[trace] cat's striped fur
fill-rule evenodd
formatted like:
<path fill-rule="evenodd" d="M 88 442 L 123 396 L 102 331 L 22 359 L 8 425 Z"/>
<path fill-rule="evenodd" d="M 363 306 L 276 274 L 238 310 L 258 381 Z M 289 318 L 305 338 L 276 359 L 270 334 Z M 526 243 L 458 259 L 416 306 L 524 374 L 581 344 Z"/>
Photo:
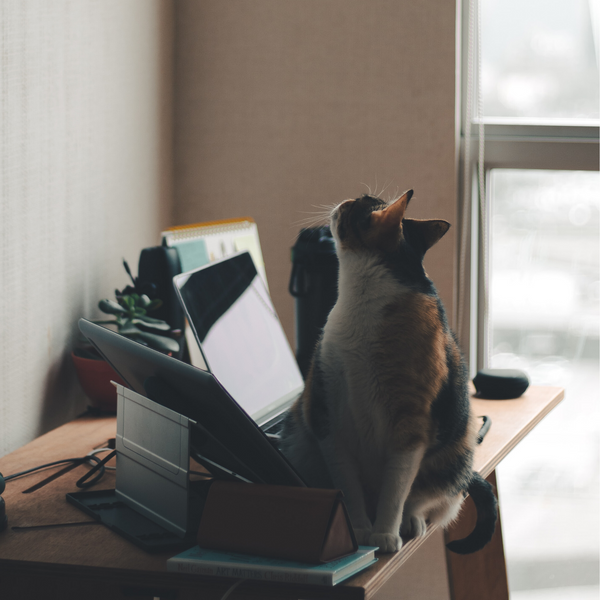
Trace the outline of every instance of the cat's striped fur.
<path fill-rule="evenodd" d="M 389 207 L 383 200 L 369 196 L 343 202 L 332 211 L 331 225 L 340 264 L 338 300 L 330 314 L 314 356 L 304 393 L 287 415 L 282 438 L 282 450 L 312 486 L 342 488 L 359 543 L 379 546 L 382 552 L 395 552 L 403 544 L 399 532 L 408 537 L 424 535 L 428 521 L 446 525 L 456 517 L 465 493 L 471 492 L 478 508 L 478 525 L 467 539 L 448 545 L 452 550 L 463 553 L 475 551 L 489 541 L 496 525 L 496 501 L 490 485 L 471 469 L 477 435 L 476 422 L 470 411 L 465 365 L 434 286 L 422 267 L 424 252 L 445 234 L 450 224 L 441 220 L 414 220 L 403 217 L 413 191 L 409 191 Z"/>

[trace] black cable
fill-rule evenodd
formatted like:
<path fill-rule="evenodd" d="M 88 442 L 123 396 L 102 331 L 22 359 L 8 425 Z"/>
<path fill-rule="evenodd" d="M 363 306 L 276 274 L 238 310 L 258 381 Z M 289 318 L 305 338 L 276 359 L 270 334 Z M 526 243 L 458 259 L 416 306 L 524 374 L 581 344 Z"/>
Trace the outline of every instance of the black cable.
<path fill-rule="evenodd" d="M 93 468 L 76 482 L 77 487 L 82 488 L 90 487 L 99 481 L 105 473 L 105 465 L 117 452 L 113 451 L 102 460 L 92 454 L 77 458 L 64 459 L 42 465 L 23 471 L 9 475 L 4 477 L 4 481 L 7 482 L 13 479 L 48 468 L 64 464 L 71 464 L 76 466 L 87 463 L 96 463 Z M 90 481 L 86 481 L 95 473 L 97 474 Z"/>
<path fill-rule="evenodd" d="M 20 472 L 10 475 L 4 477 L 4 481 L 8 481 L 24 475 L 57 465 L 70 463 L 75 464 L 81 464 L 85 462 L 89 459 L 95 457 L 89 457 L 85 457 L 66 459 L 56 461 L 39 466 Z"/>
<path fill-rule="evenodd" d="M 483 419 L 483 424 L 479 430 L 477 440 L 477 444 L 481 444 L 485 436 L 489 430 L 491 426 L 491 421 L 490 417 L 486 416 L 480 416 L 479 418 Z"/>
<path fill-rule="evenodd" d="M 85 457 L 97 461 L 97 464 L 93 466 L 91 470 L 88 472 L 76 482 L 76 486 L 83 489 L 87 488 L 93 485 L 102 478 L 105 472 L 105 464 L 116 455 L 117 451 L 115 449 L 101 460 L 94 456 Z M 95 473 L 97 474 L 90 481 L 86 481 Z"/>

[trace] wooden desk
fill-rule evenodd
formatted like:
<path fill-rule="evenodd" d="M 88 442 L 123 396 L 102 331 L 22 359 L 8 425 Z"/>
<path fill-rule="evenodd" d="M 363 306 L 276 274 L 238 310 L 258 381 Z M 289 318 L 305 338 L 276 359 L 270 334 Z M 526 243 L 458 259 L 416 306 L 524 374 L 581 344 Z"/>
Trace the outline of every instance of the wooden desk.
<path fill-rule="evenodd" d="M 40 472 L 8 482 L 4 493 L 9 521 L 9 528 L 0 534 L 0 597 L 4 599 L 55 598 L 117 599 L 122 598 L 186 598 L 220 599 L 234 580 L 167 573 L 165 564 L 169 554 L 148 555 L 105 527 L 92 521 L 83 513 L 66 502 L 65 493 L 76 491 L 75 482 L 87 468 L 81 466 L 31 493 L 22 493 L 53 472 Z M 483 476 L 493 478 L 495 467 L 563 397 L 563 390 L 553 387 L 532 387 L 521 398 L 505 401 L 472 400 L 475 414 L 491 416 L 492 427 L 475 455 L 475 467 Z M 392 555 L 379 555 L 379 562 L 338 587 L 290 586 L 246 581 L 234 591 L 231 599 L 254 598 L 296 599 L 301 598 L 372 598 L 403 575 L 398 570 L 434 532 L 431 527 L 426 537 L 406 543 L 400 552 Z M 43 436 L 0 460 L 0 471 L 6 475 L 59 459 L 82 456 L 115 435 L 115 418 L 82 417 Z M 453 600 L 508 598 L 501 532 L 499 526 L 494 539 L 484 550 L 472 555 L 460 556 L 447 553 L 450 590 Z M 458 522 L 446 535 L 450 537 L 461 537 L 461 529 L 469 529 L 473 509 L 466 505 Z M 108 472 L 95 489 L 114 488 L 114 472 Z M 62 527 L 30 528 L 37 526 L 88 521 L 89 523 Z"/>

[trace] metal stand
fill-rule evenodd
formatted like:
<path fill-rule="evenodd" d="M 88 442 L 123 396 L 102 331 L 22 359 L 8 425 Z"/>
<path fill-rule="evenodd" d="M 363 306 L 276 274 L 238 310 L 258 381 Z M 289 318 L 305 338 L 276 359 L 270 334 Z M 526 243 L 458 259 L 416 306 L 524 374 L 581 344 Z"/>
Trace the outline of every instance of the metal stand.
<path fill-rule="evenodd" d="M 190 449 L 190 427 L 194 422 L 182 415 L 164 407 L 116 383 L 118 397 L 116 449 L 117 453 L 116 489 L 100 491 L 67 494 L 67 500 L 145 550 L 157 551 L 194 545 L 202 504 L 197 492 L 207 493 L 209 482 L 198 482 L 201 489 L 191 492 L 189 479 Z"/>

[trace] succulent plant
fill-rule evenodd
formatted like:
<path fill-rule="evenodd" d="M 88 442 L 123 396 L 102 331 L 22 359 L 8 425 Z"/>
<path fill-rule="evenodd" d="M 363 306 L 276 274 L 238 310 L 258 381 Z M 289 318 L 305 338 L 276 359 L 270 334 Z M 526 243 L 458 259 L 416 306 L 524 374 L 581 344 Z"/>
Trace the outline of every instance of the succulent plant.
<path fill-rule="evenodd" d="M 162 320 L 150 317 L 147 313 L 160 307 L 163 302 L 159 299 L 150 299 L 148 295 L 136 292 L 137 280 L 132 276 L 127 262 L 123 261 L 125 269 L 131 278 L 134 286 L 127 286 L 123 291 L 115 290 L 116 301 L 105 299 L 99 300 L 98 307 L 102 312 L 113 316 L 115 320 L 96 320 L 95 323 L 104 325 L 109 324 L 116 325 L 118 332 L 122 335 L 135 340 L 166 354 L 176 353 L 180 351 L 179 343 L 170 336 L 171 328 L 169 324 Z"/>

